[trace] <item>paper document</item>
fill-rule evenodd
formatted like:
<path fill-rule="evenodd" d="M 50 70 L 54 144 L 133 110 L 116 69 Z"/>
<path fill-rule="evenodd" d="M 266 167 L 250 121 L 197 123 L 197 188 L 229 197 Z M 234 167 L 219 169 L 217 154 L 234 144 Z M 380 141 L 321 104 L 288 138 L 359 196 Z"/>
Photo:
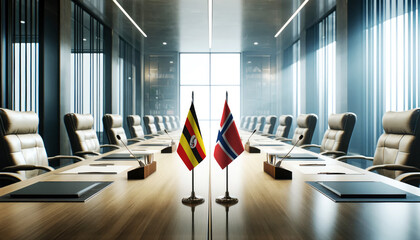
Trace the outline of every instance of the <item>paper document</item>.
<path fill-rule="evenodd" d="M 98 166 L 84 165 L 82 166 L 76 167 L 72 169 L 61 172 L 59 173 L 62 174 L 118 174 L 130 168 L 132 168 L 132 166 L 122 165 L 108 165 Z"/>
<path fill-rule="evenodd" d="M 327 165 L 325 166 L 299 166 L 298 170 L 304 174 L 310 174 L 327 175 L 331 175 L 350 174 L 364 174 L 339 165 Z"/>

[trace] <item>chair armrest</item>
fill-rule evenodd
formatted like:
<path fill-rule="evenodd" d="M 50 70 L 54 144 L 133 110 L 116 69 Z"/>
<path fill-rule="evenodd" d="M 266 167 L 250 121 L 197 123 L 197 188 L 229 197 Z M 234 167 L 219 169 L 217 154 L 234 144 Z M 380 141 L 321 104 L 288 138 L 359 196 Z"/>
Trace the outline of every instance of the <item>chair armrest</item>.
<path fill-rule="evenodd" d="M 276 138 L 275 139 L 275 140 L 284 141 L 285 142 L 290 141 L 291 143 L 292 139 L 280 137 Z"/>
<path fill-rule="evenodd" d="M 304 148 L 308 148 L 312 147 L 317 148 L 321 148 L 321 146 L 320 145 L 312 144 L 305 144 L 307 145 L 302 145 L 299 147 Z"/>
<path fill-rule="evenodd" d="M 341 151 L 325 151 L 319 154 L 322 155 L 326 156 L 331 155 L 333 155 L 337 156 L 334 158 L 338 158 L 337 157 L 346 155 L 348 153 Z"/>
<path fill-rule="evenodd" d="M 100 153 L 92 151 L 78 151 L 80 152 L 75 152 L 74 154 L 83 158 L 83 156 L 88 155 L 93 155 L 97 156 L 101 155 Z"/>
<path fill-rule="evenodd" d="M 405 173 L 400 175 L 395 179 L 398 181 L 405 182 L 405 183 L 409 182 L 413 180 L 420 180 L 420 172 L 411 172 L 409 173 Z"/>
<path fill-rule="evenodd" d="M 23 180 L 24 180 L 20 174 L 9 172 L 0 172 L 0 182 L 5 182 L 9 183 L 6 185 L 22 181 Z"/>
<path fill-rule="evenodd" d="M 368 157 L 361 155 L 355 155 L 351 156 L 342 156 L 335 159 L 335 160 L 342 161 L 344 162 L 345 160 L 350 159 L 362 159 L 366 160 L 373 161 L 373 157 Z"/>
<path fill-rule="evenodd" d="M 6 172 L 12 172 L 23 171 L 38 170 L 36 169 L 47 171 L 45 172 L 54 171 L 54 168 L 48 166 L 30 165 L 15 165 L 13 166 L 9 166 L 2 169 L 1 170 L 1 171 Z"/>
<path fill-rule="evenodd" d="M 83 158 L 78 156 L 62 155 L 58 155 L 53 157 L 48 157 L 49 164 L 50 163 L 56 161 L 58 161 L 62 159 L 72 159 L 74 163 L 77 162 L 86 160 Z"/>
<path fill-rule="evenodd" d="M 101 148 L 107 147 L 115 149 L 120 149 L 121 147 L 117 145 L 111 144 L 103 144 L 105 145 L 100 145 L 100 149 Z"/>
<path fill-rule="evenodd" d="M 420 169 L 412 166 L 403 165 L 395 164 L 382 164 L 380 165 L 375 165 L 367 168 L 366 170 L 371 171 L 382 169 L 398 171 L 411 172 L 420 172 Z"/>

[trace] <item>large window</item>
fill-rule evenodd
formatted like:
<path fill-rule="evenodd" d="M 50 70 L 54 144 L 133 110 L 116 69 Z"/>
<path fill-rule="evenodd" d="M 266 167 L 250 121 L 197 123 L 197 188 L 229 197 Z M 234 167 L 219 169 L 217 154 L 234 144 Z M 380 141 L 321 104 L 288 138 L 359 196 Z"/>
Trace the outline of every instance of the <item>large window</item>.
<path fill-rule="evenodd" d="M 370 134 L 374 137 L 367 140 L 370 148 L 374 149 L 376 141 L 382 132 L 382 116 L 387 111 L 400 111 L 407 110 L 418 107 L 420 102 L 419 87 L 419 27 L 418 0 L 382 0 L 378 1 L 366 1 L 365 10 L 365 44 L 366 52 L 365 56 L 366 66 L 366 94 L 369 104 L 367 108 L 368 119 L 371 120 L 367 123 Z"/>
<path fill-rule="evenodd" d="M 282 93 L 284 96 L 283 100 L 292 99 L 292 104 L 285 104 L 282 108 L 282 114 L 292 114 L 295 120 L 302 112 L 301 109 L 302 104 L 302 100 L 301 95 L 302 87 L 300 75 L 300 40 L 298 40 L 289 47 L 284 51 L 282 64 L 283 64 L 281 73 L 282 81 Z M 296 120 L 292 123 L 296 126 Z"/>
<path fill-rule="evenodd" d="M 11 0 L 6 3 L 8 15 L 7 19 L 9 28 L 7 33 L 8 37 L 7 48 L 7 69 L 9 69 L 7 79 L 10 79 L 7 83 L 7 107 L 19 111 L 34 111 L 38 113 L 39 107 L 39 17 L 39 4 L 37 0 Z"/>
<path fill-rule="evenodd" d="M 191 102 L 191 92 L 194 91 L 194 103 L 201 130 L 203 135 L 210 139 L 211 143 L 215 143 L 223 110 L 224 103 L 226 98 L 226 90 L 228 93 L 228 102 L 232 113 L 236 122 L 239 123 L 240 115 L 240 54 L 185 54 L 180 54 L 180 111 L 181 122 L 185 121 Z M 206 149 L 210 149 L 209 143 L 206 143 Z"/>
<path fill-rule="evenodd" d="M 92 114 L 94 118 L 94 128 L 97 133 L 101 133 L 103 128 L 102 125 L 102 117 L 104 114 L 104 74 L 104 51 L 103 47 L 104 41 L 104 26 L 80 7 L 72 2 L 72 35 L 71 70 L 71 82 L 69 91 L 73 94 L 70 101 L 70 112 Z"/>
<path fill-rule="evenodd" d="M 316 74 L 319 90 L 319 138 L 321 142 L 323 134 L 328 128 L 328 116 L 336 111 L 336 21 L 336 13 L 334 11 L 324 19 L 317 25 L 318 37 L 318 48 L 316 51 Z"/>

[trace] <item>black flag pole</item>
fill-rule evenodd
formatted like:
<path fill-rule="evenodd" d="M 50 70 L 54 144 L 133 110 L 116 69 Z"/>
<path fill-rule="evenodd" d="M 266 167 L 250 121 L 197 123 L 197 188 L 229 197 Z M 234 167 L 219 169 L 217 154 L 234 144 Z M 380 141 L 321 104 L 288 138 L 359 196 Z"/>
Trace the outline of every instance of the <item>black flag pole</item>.
<path fill-rule="evenodd" d="M 228 164 L 226 167 L 226 190 L 225 195 L 220 197 L 216 198 L 216 203 L 227 205 L 232 205 L 238 203 L 238 199 L 230 196 L 229 194 L 228 187 Z M 228 93 L 226 90 L 226 102 L 228 102 Z"/>
<path fill-rule="evenodd" d="M 182 203 L 186 205 L 196 205 L 204 203 L 204 198 L 195 195 L 194 186 L 194 168 L 190 171 L 192 171 L 192 187 L 191 196 L 182 199 Z M 192 91 L 192 103 L 194 103 L 194 91 Z"/>

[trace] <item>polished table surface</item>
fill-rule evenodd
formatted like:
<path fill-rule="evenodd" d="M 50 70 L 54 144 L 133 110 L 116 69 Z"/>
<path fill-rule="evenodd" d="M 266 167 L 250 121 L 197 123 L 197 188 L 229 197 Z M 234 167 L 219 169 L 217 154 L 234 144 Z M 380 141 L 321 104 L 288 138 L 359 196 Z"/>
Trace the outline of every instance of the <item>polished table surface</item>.
<path fill-rule="evenodd" d="M 325 180 L 369 180 L 382 181 L 420 196 L 420 189 L 326 158 L 327 163 L 342 165 L 363 173 L 359 175 L 306 175 L 299 172 L 298 162 L 284 161 L 282 166 L 293 171 L 293 180 L 275 180 L 261 170 L 267 154 L 250 154 L 245 152 L 229 166 L 229 194 L 239 199 L 238 204 L 228 207 L 222 206 L 216 203 L 215 198 L 225 194 L 225 171 L 220 168 L 212 156 L 212 150 L 207 148 L 207 158 L 195 168 L 195 193 L 205 198 L 205 203 L 194 207 L 186 206 L 181 203 L 181 198 L 190 196 L 191 188 L 191 174 L 176 153 L 168 154 L 154 154 L 157 165 L 157 171 L 145 180 L 127 180 L 126 172 L 116 175 L 65 175 L 57 173 L 77 166 L 91 163 L 94 159 L 88 160 L 0 189 L 2 195 L 39 181 L 114 181 L 112 184 L 84 203 L 37 202 L 25 203 L 0 203 L 0 239 L 7 239 L 131 239 L 242 239 L 420 239 L 420 203 L 336 203 L 308 185 L 304 181 Z M 138 166 L 135 161 L 115 161 L 114 164 Z"/>

